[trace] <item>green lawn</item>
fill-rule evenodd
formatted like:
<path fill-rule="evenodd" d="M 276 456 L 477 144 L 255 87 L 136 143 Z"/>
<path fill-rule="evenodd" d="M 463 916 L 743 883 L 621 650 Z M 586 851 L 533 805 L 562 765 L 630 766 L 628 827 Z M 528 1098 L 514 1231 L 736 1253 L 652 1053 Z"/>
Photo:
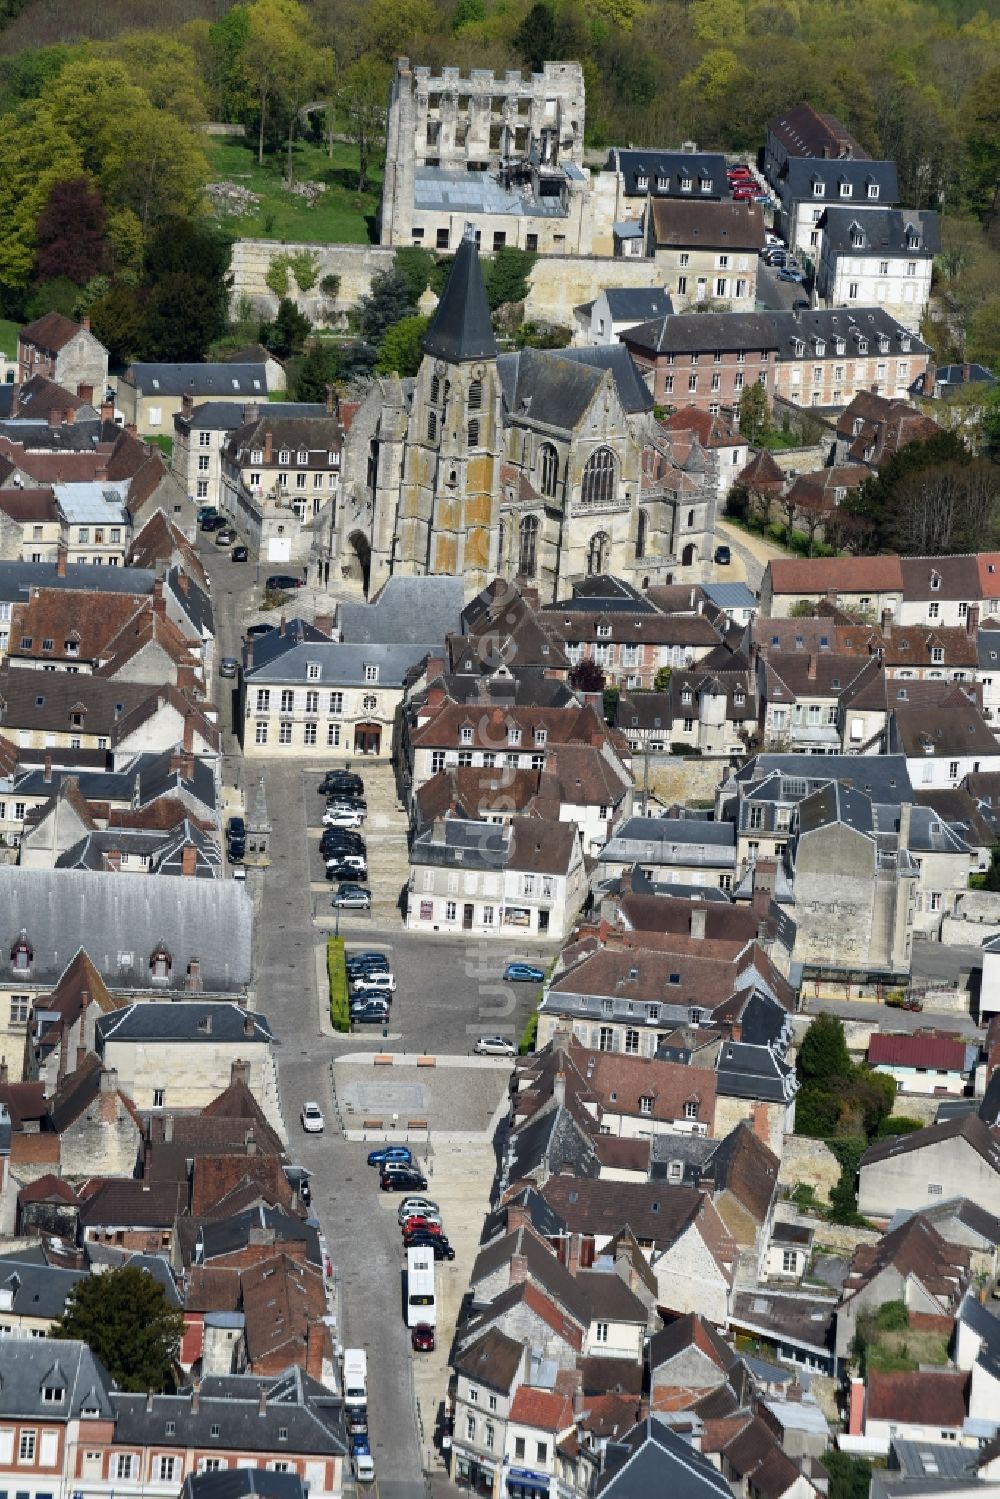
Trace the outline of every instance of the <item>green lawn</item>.
<path fill-rule="evenodd" d="M 170 457 L 172 453 L 173 441 L 172 437 L 165 434 L 153 434 L 149 440 L 159 447 L 166 457 Z"/>
<path fill-rule="evenodd" d="M 19 323 L 8 319 L 0 319 L 0 351 L 10 357 L 15 357 L 17 353 Z"/>
<path fill-rule="evenodd" d="M 263 168 L 258 166 L 255 149 L 243 141 L 209 137 L 204 143 L 210 162 L 213 181 L 229 181 L 249 189 L 261 199 L 258 209 L 242 217 L 223 215 L 219 221 L 238 237 L 335 243 L 367 243 L 375 239 L 374 223 L 382 185 L 382 170 L 373 173 L 368 191 L 360 195 L 357 190 L 357 152 L 354 147 L 337 141 L 331 158 L 324 148 L 301 142 L 294 151 L 296 181 L 325 182 L 326 190 L 311 207 L 306 199 L 288 193 L 281 185 L 287 156 L 266 156 Z"/>

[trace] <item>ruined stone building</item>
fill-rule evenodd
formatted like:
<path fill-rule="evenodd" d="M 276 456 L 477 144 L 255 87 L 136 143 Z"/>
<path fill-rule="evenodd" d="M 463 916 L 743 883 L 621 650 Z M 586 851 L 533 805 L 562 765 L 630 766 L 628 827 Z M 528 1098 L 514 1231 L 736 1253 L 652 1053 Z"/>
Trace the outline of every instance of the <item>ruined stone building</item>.
<path fill-rule="evenodd" d="M 381 229 L 382 245 L 422 245 L 437 252 L 456 249 L 470 220 L 482 249 L 491 252 L 509 245 L 543 254 L 590 254 L 589 176 L 582 167 L 585 108 L 584 76 L 578 62 L 545 62 L 542 72 L 525 78 L 516 70 L 499 79 L 490 70 L 474 70 L 464 77 L 457 68 L 444 68 L 440 74 L 398 58 L 389 101 Z"/>
<path fill-rule="evenodd" d="M 610 572 L 643 586 L 672 580 L 675 567 L 709 559 L 715 518 L 715 458 L 689 437 L 668 433 L 654 421 L 651 396 L 624 346 L 497 352 L 473 232 L 470 225 L 424 342 L 425 355 L 415 380 L 385 377 L 374 381 L 345 438 L 336 525 L 314 540 L 312 561 L 318 577 L 374 593 L 392 573 L 461 575 L 471 596 L 498 573 L 534 582 L 544 603 L 553 599 L 583 576 Z"/>

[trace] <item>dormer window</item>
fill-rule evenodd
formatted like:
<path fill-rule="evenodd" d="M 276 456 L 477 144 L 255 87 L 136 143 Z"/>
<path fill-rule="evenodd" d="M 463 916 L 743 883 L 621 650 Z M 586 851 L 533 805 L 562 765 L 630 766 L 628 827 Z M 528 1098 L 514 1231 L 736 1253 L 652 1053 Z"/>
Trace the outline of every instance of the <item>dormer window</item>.
<path fill-rule="evenodd" d="M 841 337 L 837 337 L 835 340 L 835 351 L 838 356 L 843 356 L 846 351 L 846 341 Z"/>
<path fill-rule="evenodd" d="M 802 357 L 805 348 L 804 341 L 801 339 L 797 338 L 793 340 L 793 349 L 796 357 Z"/>
<path fill-rule="evenodd" d="M 521 729 L 513 724 L 508 727 L 508 744 L 514 746 L 520 745 L 521 741 Z"/>
<path fill-rule="evenodd" d="M 44 1385 L 41 1390 L 42 1402 L 45 1404 L 60 1404 L 64 1401 L 65 1391 L 63 1387 L 52 1385 Z"/>
<path fill-rule="evenodd" d="M 920 237 L 916 230 L 909 226 L 906 233 L 906 248 L 912 251 L 918 249 L 920 242 Z"/>
<path fill-rule="evenodd" d="M 22 929 L 10 952 L 10 958 L 11 966 L 15 974 L 23 976 L 30 972 L 33 961 L 33 950 L 26 936 L 26 932 Z"/>
<path fill-rule="evenodd" d="M 317 662 L 307 662 L 306 670 L 307 680 L 318 680 L 321 675 L 321 664 Z"/>
<path fill-rule="evenodd" d="M 164 944 L 160 944 L 151 954 L 149 962 L 150 978 L 155 981 L 164 982 L 169 981 L 172 965 L 172 958 Z"/>
<path fill-rule="evenodd" d="M 612 632 L 612 626 L 608 623 L 598 623 L 596 630 L 597 636 L 600 638 L 607 638 L 611 636 Z"/>
<path fill-rule="evenodd" d="M 547 740 L 547 728 L 539 726 L 534 730 L 534 742 L 537 747 L 541 747 L 545 745 Z"/>
<path fill-rule="evenodd" d="M 692 179 L 688 176 L 682 176 L 680 180 L 680 188 L 682 192 L 690 192 L 692 189 Z"/>
<path fill-rule="evenodd" d="M 816 339 L 815 344 L 815 355 L 818 357 L 822 357 L 825 353 L 825 341 L 821 339 Z"/>
<path fill-rule="evenodd" d="M 889 342 L 888 337 L 883 334 L 879 336 L 879 352 L 886 355 L 889 351 Z"/>
<path fill-rule="evenodd" d="M 461 727 L 460 732 L 460 742 L 463 744 L 472 744 L 474 737 L 474 729 L 470 726 L 466 725 Z"/>
<path fill-rule="evenodd" d="M 706 194 L 711 192 L 713 184 L 712 179 L 708 178 L 702 177 L 699 180 L 699 184 L 701 192 Z"/>
<path fill-rule="evenodd" d="M 868 339 L 863 337 L 859 338 L 858 347 L 859 354 L 867 354 L 868 350 Z"/>
<path fill-rule="evenodd" d="M 864 235 L 860 226 L 856 224 L 852 224 L 850 232 L 850 240 L 852 248 L 860 248 L 864 246 Z"/>
<path fill-rule="evenodd" d="M 308 461 L 308 451 L 300 449 L 297 453 L 297 462 L 299 466 L 307 465 Z"/>
<path fill-rule="evenodd" d="M 851 198 L 853 189 L 851 183 L 842 179 L 839 185 L 840 196 L 843 198 Z"/>
<path fill-rule="evenodd" d="M 72 711 L 69 716 L 70 718 L 70 726 L 75 729 L 80 729 L 83 727 L 84 717 L 82 711 Z"/>
<path fill-rule="evenodd" d="M 656 178 L 656 189 L 662 192 L 667 190 L 669 185 L 667 176 L 659 172 Z"/>
<path fill-rule="evenodd" d="M 256 448 L 251 450 L 250 459 L 252 464 L 257 465 L 262 464 L 263 460 L 263 450 Z"/>
<path fill-rule="evenodd" d="M 365 682 L 377 683 L 379 679 L 379 666 L 376 664 L 368 664 L 366 663 L 364 667 L 364 678 Z"/>
<path fill-rule="evenodd" d="M 79 640 L 75 638 L 67 638 L 64 642 L 64 653 L 68 656 L 78 656 L 79 652 Z"/>
<path fill-rule="evenodd" d="M 648 175 L 644 172 L 642 172 L 637 175 L 636 183 L 638 191 L 645 192 L 648 188 Z"/>
<path fill-rule="evenodd" d="M 692 693 L 689 688 L 685 688 L 682 692 L 681 699 L 682 704 L 690 704 L 692 701 Z"/>
<path fill-rule="evenodd" d="M 908 334 L 900 334 L 900 347 L 902 352 L 910 352 L 911 342 Z"/>
<path fill-rule="evenodd" d="M 821 180 L 813 179 L 813 193 L 815 198 L 823 198 L 825 195 L 825 185 Z"/>
<path fill-rule="evenodd" d="M 932 590 L 936 591 L 940 589 L 941 583 L 941 576 L 935 572 L 932 572 L 930 576 L 930 586 Z"/>
<path fill-rule="evenodd" d="M 867 195 L 870 200 L 878 199 L 879 195 L 879 184 L 869 179 L 866 184 L 867 188 Z"/>

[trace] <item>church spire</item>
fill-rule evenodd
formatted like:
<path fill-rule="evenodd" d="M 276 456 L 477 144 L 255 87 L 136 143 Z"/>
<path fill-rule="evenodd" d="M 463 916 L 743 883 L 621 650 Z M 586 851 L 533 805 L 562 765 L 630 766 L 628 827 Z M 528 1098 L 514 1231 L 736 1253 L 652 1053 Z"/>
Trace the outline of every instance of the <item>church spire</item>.
<path fill-rule="evenodd" d="M 483 282 L 473 225 L 467 224 L 442 296 L 423 341 L 425 353 L 452 363 L 495 358 L 498 352 Z"/>

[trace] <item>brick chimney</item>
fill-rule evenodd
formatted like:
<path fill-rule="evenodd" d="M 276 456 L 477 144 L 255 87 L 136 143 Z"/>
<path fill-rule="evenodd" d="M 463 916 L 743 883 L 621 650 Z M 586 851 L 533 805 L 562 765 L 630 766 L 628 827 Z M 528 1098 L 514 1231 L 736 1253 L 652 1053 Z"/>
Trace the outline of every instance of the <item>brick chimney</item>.
<path fill-rule="evenodd" d="M 190 392 L 185 392 L 182 396 L 181 410 L 180 415 L 186 419 L 190 418 L 193 413 L 194 407 L 194 399 Z"/>
<path fill-rule="evenodd" d="M 243 637 L 244 655 L 244 673 L 249 672 L 253 670 L 254 662 L 254 639 L 251 637 Z"/>
<path fill-rule="evenodd" d="M 115 846 L 106 850 L 104 857 L 108 868 L 116 872 L 120 872 L 122 861 L 122 853 L 120 849 Z"/>
<path fill-rule="evenodd" d="M 531 1222 L 529 1213 L 523 1204 L 511 1204 L 506 1207 L 506 1226 L 508 1234 L 519 1229 L 529 1227 Z"/>
<path fill-rule="evenodd" d="M 105 400 L 100 404 L 99 413 L 102 422 L 114 422 L 114 402 Z"/>
<path fill-rule="evenodd" d="M 283 638 L 286 634 L 286 619 L 283 612 L 280 617 L 278 629 L 279 636 Z"/>
<path fill-rule="evenodd" d="M 267 1411 L 267 1393 L 266 1388 L 262 1385 L 260 1391 L 258 1409 L 258 1414 L 262 1417 L 266 1415 Z"/>
<path fill-rule="evenodd" d="M 245 1013 L 244 1023 L 244 1035 L 248 1038 L 254 1038 L 256 1035 L 256 1024 L 254 1016 L 249 1011 Z"/>
<path fill-rule="evenodd" d="M 49 409 L 47 421 L 49 427 L 58 427 L 62 425 L 65 419 L 65 413 L 63 409 L 59 407 L 53 407 Z"/>
<path fill-rule="evenodd" d="M 977 633 L 980 609 L 978 604 L 971 604 L 968 609 L 966 619 L 966 628 L 967 634 L 971 637 L 975 637 Z"/>
<path fill-rule="evenodd" d="M 182 593 L 187 595 L 189 591 L 189 579 L 187 574 L 183 568 L 179 567 L 176 574 L 177 585 Z"/>
<path fill-rule="evenodd" d="M 263 463 L 268 466 L 272 464 L 273 458 L 273 433 L 268 429 L 264 434 L 264 443 L 263 450 L 264 456 Z"/>
<path fill-rule="evenodd" d="M 102 1068 L 100 1075 L 98 1106 L 98 1115 L 104 1123 L 114 1123 L 117 1117 L 117 1102 L 118 1080 L 117 1070 L 113 1068 Z"/>
<path fill-rule="evenodd" d="M 328 613 L 321 613 L 314 616 L 313 624 L 315 629 L 328 636 L 332 636 L 333 626 L 333 616 Z"/>
<path fill-rule="evenodd" d="M 527 1258 L 522 1254 L 515 1254 L 510 1257 L 510 1281 L 511 1285 L 523 1284 L 527 1278 Z"/>
<path fill-rule="evenodd" d="M 43 779 L 46 784 L 51 784 L 53 777 L 53 764 L 51 754 L 46 754 L 44 758 L 43 773 Z"/>
<path fill-rule="evenodd" d="M 807 672 L 808 680 L 815 681 L 816 679 L 817 666 L 815 654 L 810 654 L 808 662 Z"/>
<path fill-rule="evenodd" d="M 183 732 L 182 745 L 185 755 L 193 755 L 194 749 L 195 715 L 192 709 L 185 714 Z"/>
<path fill-rule="evenodd" d="M 188 965 L 185 988 L 190 992 L 201 992 L 203 987 L 200 969 L 200 960 L 196 957 L 192 957 Z"/>
<path fill-rule="evenodd" d="M 65 578 L 68 558 L 68 548 L 64 542 L 60 541 L 58 545 L 55 566 L 56 577 Z"/>
<path fill-rule="evenodd" d="M 163 1139 L 164 1143 L 172 1143 L 174 1131 L 174 1116 L 168 1113 L 163 1119 Z"/>
<path fill-rule="evenodd" d="M 848 1413 L 848 1435 L 859 1436 L 863 1434 L 865 1422 L 865 1414 L 866 1392 L 864 1381 L 856 1376 L 851 1379 L 850 1385 Z"/>
<path fill-rule="evenodd" d="M 690 936 L 696 940 L 704 940 L 706 935 L 707 912 L 705 908 L 693 908 L 690 913 Z"/>
<path fill-rule="evenodd" d="M 164 587 L 162 578 L 157 578 L 154 582 L 152 592 L 152 608 L 154 615 L 161 617 L 165 617 L 166 607 L 164 596 Z"/>
<path fill-rule="evenodd" d="M 82 404 L 89 405 L 93 404 L 94 389 L 91 383 L 79 383 L 77 387 L 77 394 L 80 399 Z"/>
<path fill-rule="evenodd" d="M 76 1066 L 75 1070 L 79 1070 L 83 1066 L 88 1052 L 88 1047 L 84 1044 L 77 1045 L 76 1060 Z"/>
<path fill-rule="evenodd" d="M 236 1060 L 231 1063 L 231 1069 L 230 1086 L 241 1083 L 248 1087 L 249 1081 L 249 1064 L 240 1060 Z"/>
<path fill-rule="evenodd" d="M 248 425 L 259 421 L 260 409 L 257 402 L 249 402 L 244 404 L 243 413 L 243 425 Z"/>
<path fill-rule="evenodd" d="M 565 1074 L 560 1066 L 554 1077 L 552 1095 L 556 1106 L 563 1106 L 565 1103 Z"/>
<path fill-rule="evenodd" d="M 84 315 L 81 320 L 81 328 L 85 331 L 89 332 L 91 329 L 91 320 L 89 315 Z"/>

